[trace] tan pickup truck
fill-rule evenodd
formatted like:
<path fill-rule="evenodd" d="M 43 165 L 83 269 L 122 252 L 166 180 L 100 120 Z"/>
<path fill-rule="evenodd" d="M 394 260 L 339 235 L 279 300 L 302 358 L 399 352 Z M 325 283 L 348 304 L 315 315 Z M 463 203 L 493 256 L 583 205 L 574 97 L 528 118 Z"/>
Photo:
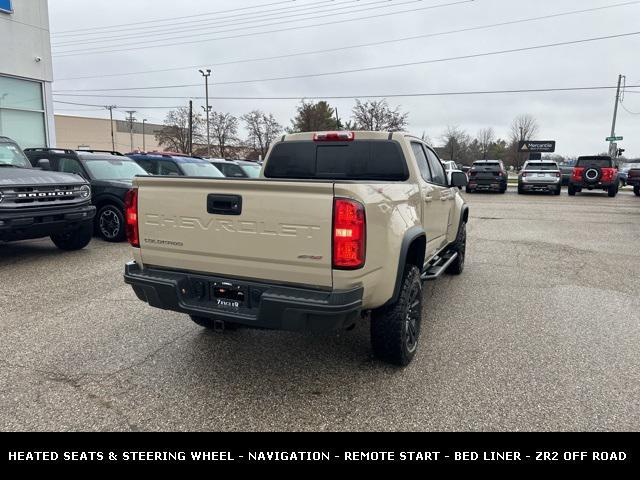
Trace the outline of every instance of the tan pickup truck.
<path fill-rule="evenodd" d="M 259 180 L 173 177 L 137 177 L 127 199 L 127 228 L 134 261 L 126 265 L 125 282 L 131 285 L 139 298 L 152 306 L 189 314 L 198 325 L 213 329 L 245 327 L 267 329 L 324 331 L 352 327 L 359 318 L 370 319 L 372 348 L 376 356 L 396 365 L 407 365 L 414 357 L 418 344 L 422 314 L 422 281 L 438 278 L 444 272 L 460 274 L 464 267 L 468 210 L 459 192 L 468 183 L 465 173 L 455 171 L 448 176 L 435 152 L 419 139 L 400 133 L 364 132 L 323 132 L 285 135 L 271 147 Z"/>

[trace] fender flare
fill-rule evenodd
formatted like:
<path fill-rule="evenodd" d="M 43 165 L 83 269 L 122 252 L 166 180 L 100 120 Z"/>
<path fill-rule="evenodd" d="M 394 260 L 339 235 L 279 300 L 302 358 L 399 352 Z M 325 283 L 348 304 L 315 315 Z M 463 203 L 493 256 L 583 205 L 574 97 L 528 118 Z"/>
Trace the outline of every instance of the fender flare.
<path fill-rule="evenodd" d="M 468 205 L 464 205 L 461 210 L 460 215 L 460 217 L 458 229 L 456 233 L 456 240 L 463 224 L 468 222 L 469 214 L 469 209 Z"/>
<path fill-rule="evenodd" d="M 388 305 L 396 302 L 399 296 L 404 272 L 404 267 L 406 264 L 410 246 L 411 246 L 414 241 L 422 237 L 425 239 L 425 247 L 426 245 L 426 233 L 422 227 L 414 226 L 405 233 L 402 241 L 398 263 L 398 267 L 393 294 L 393 295 L 386 305 Z M 423 252 L 421 265 L 419 267 L 420 271 L 422 272 L 424 264 L 424 257 L 426 254 L 426 247 L 424 252 Z"/>

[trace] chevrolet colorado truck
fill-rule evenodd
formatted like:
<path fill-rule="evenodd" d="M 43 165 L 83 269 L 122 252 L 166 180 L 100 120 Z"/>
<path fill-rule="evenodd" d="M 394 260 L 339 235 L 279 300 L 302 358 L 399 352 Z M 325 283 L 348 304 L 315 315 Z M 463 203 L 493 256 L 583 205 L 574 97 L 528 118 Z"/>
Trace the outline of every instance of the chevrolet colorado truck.
<path fill-rule="evenodd" d="M 33 168 L 19 146 L 7 137 L 0 137 L 0 242 L 6 242 L 49 237 L 60 250 L 79 250 L 88 245 L 92 237 L 92 224 L 95 213 L 95 207 L 91 205 L 91 189 L 87 182 L 79 176 L 70 174 L 45 171 Z"/>
<path fill-rule="evenodd" d="M 465 262 L 468 209 L 458 189 L 467 185 L 466 174 L 453 171 L 450 182 L 435 151 L 421 140 L 401 133 L 363 132 L 322 132 L 285 135 L 271 147 L 259 179 L 226 181 L 213 178 L 160 177 L 136 177 L 126 200 L 126 226 L 134 260 L 126 265 L 124 278 L 140 299 L 154 307 L 189 314 L 194 322 L 208 328 L 222 330 L 239 326 L 266 329 L 321 331 L 352 328 L 359 318 L 369 319 L 373 354 L 386 361 L 403 367 L 411 362 L 418 346 L 423 310 L 422 281 L 435 279 L 444 273 L 462 274 Z"/>

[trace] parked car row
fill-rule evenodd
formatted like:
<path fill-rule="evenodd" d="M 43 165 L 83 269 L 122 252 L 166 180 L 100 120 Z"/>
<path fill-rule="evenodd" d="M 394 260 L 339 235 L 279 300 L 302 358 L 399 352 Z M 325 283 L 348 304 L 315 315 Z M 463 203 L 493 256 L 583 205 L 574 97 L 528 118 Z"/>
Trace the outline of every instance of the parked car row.
<path fill-rule="evenodd" d="M 125 196 L 132 187 L 132 179 L 136 176 L 158 175 L 163 176 L 187 176 L 217 178 L 232 177 L 237 176 L 223 173 L 222 168 L 226 163 L 245 172 L 246 179 L 258 177 L 261 167 L 251 162 L 238 162 L 222 160 L 211 161 L 204 159 L 171 152 L 152 152 L 146 153 L 138 152 L 125 155 L 119 152 L 92 150 L 77 150 L 46 148 L 26 148 L 24 154 L 33 167 L 46 171 L 73 175 L 76 182 L 79 175 L 90 187 L 91 204 L 95 207 L 93 233 L 99 234 L 105 241 L 118 242 L 125 240 Z M 14 142 L 14 148 L 20 149 Z"/>
<path fill-rule="evenodd" d="M 518 194 L 542 192 L 560 195 L 564 184 L 568 186 L 568 193 L 571 197 L 585 190 L 591 191 L 596 190 L 606 191 L 609 197 L 615 197 L 618 193 L 621 184 L 628 184 L 634 186 L 634 193 L 640 196 L 640 164 L 631 164 L 629 169 L 623 174 L 615 164 L 614 160 L 608 156 L 583 156 L 578 159 L 576 165 L 571 167 L 559 166 L 556 162 L 549 160 L 533 160 L 527 161 L 518 175 Z M 474 162 L 468 173 L 469 181 L 466 190 L 468 194 L 478 191 L 496 191 L 500 193 L 506 193 L 509 177 L 503 163 L 497 160 L 484 160 Z"/>

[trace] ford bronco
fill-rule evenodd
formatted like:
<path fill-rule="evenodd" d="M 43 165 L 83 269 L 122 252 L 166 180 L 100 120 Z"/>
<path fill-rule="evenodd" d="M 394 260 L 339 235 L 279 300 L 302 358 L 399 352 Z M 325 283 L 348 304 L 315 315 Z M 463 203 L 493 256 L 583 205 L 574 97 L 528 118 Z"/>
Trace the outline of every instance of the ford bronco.
<path fill-rule="evenodd" d="M 0 242 L 23 240 L 49 237 L 57 247 L 63 250 L 79 250 L 88 245 L 92 237 L 92 224 L 95 213 L 95 207 L 91 205 L 91 190 L 89 184 L 79 176 L 65 173 L 51 172 L 32 168 L 31 164 L 18 145 L 7 137 L 0 137 Z"/>
<path fill-rule="evenodd" d="M 466 226 L 470 213 L 458 189 L 467 185 L 466 174 L 453 171 L 450 182 L 435 151 L 421 140 L 401 133 L 363 132 L 324 132 L 285 135 L 270 148 L 259 180 L 226 181 L 213 178 L 160 177 L 136 177 L 126 200 L 125 217 L 134 260 L 126 265 L 124 281 L 132 286 L 139 299 L 155 307 L 189 314 L 195 323 L 213 329 L 248 327 L 267 329 L 322 331 L 352 327 L 360 317 L 369 318 L 373 353 L 379 358 L 400 366 L 409 364 L 417 350 L 423 312 L 423 281 L 435 279 L 444 273 L 461 274 L 465 265 Z"/>
<path fill-rule="evenodd" d="M 607 192 L 609 197 L 614 197 L 618 194 L 619 188 L 618 171 L 611 157 L 605 156 L 586 156 L 579 157 L 573 171 L 568 188 L 568 194 L 573 197 L 584 189 L 591 190 L 603 190 Z"/>

